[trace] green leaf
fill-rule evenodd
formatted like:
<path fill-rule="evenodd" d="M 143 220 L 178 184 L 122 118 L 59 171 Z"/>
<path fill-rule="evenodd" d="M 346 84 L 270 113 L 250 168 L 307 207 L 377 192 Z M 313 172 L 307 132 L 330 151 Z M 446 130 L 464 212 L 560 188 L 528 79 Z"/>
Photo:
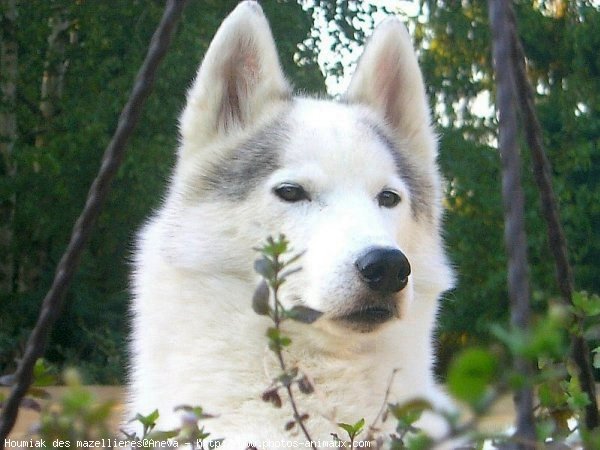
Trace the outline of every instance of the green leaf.
<path fill-rule="evenodd" d="M 252 307 L 255 313 L 259 315 L 268 315 L 270 311 L 269 303 L 270 293 L 269 287 L 266 281 L 262 280 L 257 287 L 253 295 L 252 302 Z"/>
<path fill-rule="evenodd" d="M 267 280 L 271 280 L 274 278 L 275 274 L 274 266 L 274 262 L 265 256 L 256 260 L 254 264 L 254 270 Z"/>
<path fill-rule="evenodd" d="M 346 431 L 350 438 L 352 438 L 354 431 L 353 426 L 349 424 L 343 423 L 338 423 L 338 426 Z"/>
<path fill-rule="evenodd" d="M 175 406 L 174 411 L 185 411 L 190 413 L 194 415 L 198 420 L 203 419 L 211 418 L 215 417 L 213 415 L 204 413 L 204 411 L 202 407 L 198 406 L 193 407 L 189 405 L 180 405 L 176 407 Z"/>
<path fill-rule="evenodd" d="M 590 317 L 600 315 L 600 296 L 591 293 L 591 295 L 584 291 L 574 292 L 572 299 L 575 311 L 578 315 Z"/>
<path fill-rule="evenodd" d="M 414 435 L 407 436 L 407 441 L 406 446 L 407 450 L 421 450 L 430 449 L 433 443 L 433 439 L 421 432 Z"/>
<path fill-rule="evenodd" d="M 285 315 L 289 318 L 295 321 L 307 324 L 311 324 L 320 318 L 324 314 L 321 312 L 308 307 L 302 306 L 295 306 L 290 309 L 285 311 Z"/>
<path fill-rule="evenodd" d="M 70 413 L 76 414 L 81 411 L 85 411 L 93 405 L 94 399 L 93 394 L 89 391 L 85 389 L 81 388 L 70 388 L 65 394 L 62 400 L 62 402 L 65 412 Z"/>
<path fill-rule="evenodd" d="M 567 401 L 569 405 L 573 410 L 577 411 L 581 411 L 587 406 L 591 403 L 587 394 L 583 392 L 577 392 L 579 393 L 574 393 L 570 395 Z"/>
<path fill-rule="evenodd" d="M 567 391 L 568 397 L 567 402 L 570 407 L 575 411 L 581 411 L 590 404 L 590 400 L 587 394 L 581 388 L 580 382 L 577 376 L 571 376 L 571 377 L 567 385 Z"/>
<path fill-rule="evenodd" d="M 506 345 L 512 354 L 522 354 L 524 346 L 526 345 L 527 339 L 524 335 L 520 330 L 509 330 L 497 324 L 492 324 L 490 328 L 491 334 L 494 336 L 505 345 Z"/>
<path fill-rule="evenodd" d="M 431 403 L 422 399 L 417 399 L 401 404 L 392 404 L 388 405 L 389 410 L 398 422 L 398 426 L 402 429 L 409 429 L 415 422 L 419 420 L 423 412 L 426 410 L 433 409 Z"/>
<path fill-rule="evenodd" d="M 289 346 L 292 342 L 290 338 L 286 336 L 282 336 L 280 330 L 274 327 L 270 327 L 267 331 L 267 336 L 269 339 L 269 347 L 273 350 L 279 349 Z"/>
<path fill-rule="evenodd" d="M 33 373 L 33 385 L 37 387 L 43 387 L 52 385 L 56 384 L 56 376 L 51 373 L 51 368 L 47 366 L 47 365 L 44 359 L 40 358 L 36 362 L 34 366 Z"/>
<path fill-rule="evenodd" d="M 269 340 L 274 341 L 278 341 L 280 337 L 280 330 L 274 327 L 269 327 L 267 330 L 267 336 Z"/>
<path fill-rule="evenodd" d="M 350 439 L 351 440 L 355 440 L 354 439 L 363 429 L 365 422 L 364 418 L 361 419 L 353 424 L 342 423 L 338 423 L 338 426 L 346 431 Z"/>
<path fill-rule="evenodd" d="M 448 375 L 448 389 L 457 399 L 469 403 L 473 408 L 481 403 L 486 395 L 489 385 L 495 378 L 497 374 L 497 363 L 495 358 L 489 351 L 479 348 L 472 348 L 464 351 L 451 363 Z"/>
<path fill-rule="evenodd" d="M 522 356 L 535 361 L 541 357 L 549 357 L 552 359 L 560 358 L 566 351 L 567 342 L 565 334 L 564 322 L 560 317 L 550 316 L 541 319 L 537 321 L 530 332 L 526 333 L 521 330 L 513 328 L 508 330 L 498 325 L 492 325 L 491 331 L 497 338 L 507 346 L 513 356 Z"/>
<path fill-rule="evenodd" d="M 540 442 L 546 442 L 547 439 L 551 438 L 556 428 L 554 421 L 550 419 L 544 420 L 538 420 L 536 424 L 535 423 L 535 428 L 536 434 Z"/>
<path fill-rule="evenodd" d="M 176 430 L 162 431 L 154 431 L 148 434 L 146 437 L 147 440 L 164 441 L 177 437 L 180 433 L 180 429 L 174 429 Z"/>
<path fill-rule="evenodd" d="M 138 413 L 132 421 L 138 421 L 146 428 L 152 428 L 156 425 L 156 421 L 157 421 L 159 417 L 159 413 L 157 409 L 156 408 L 153 412 L 146 416 L 144 416 Z"/>
<path fill-rule="evenodd" d="M 364 428 L 365 420 L 366 419 L 362 418 L 360 420 L 353 425 L 356 434 L 360 433 L 363 429 Z"/>
<path fill-rule="evenodd" d="M 525 343 L 522 354 L 527 357 L 534 360 L 544 356 L 557 359 L 561 358 L 567 352 L 567 341 L 565 337 L 565 331 L 561 324 L 549 318 L 545 318 L 535 323 L 531 336 Z"/>
<path fill-rule="evenodd" d="M 281 255 L 288 251 L 289 242 L 283 234 L 279 235 L 278 239 L 273 239 L 271 236 L 267 238 L 267 243 L 259 250 L 264 254 L 273 258 L 277 258 Z"/>

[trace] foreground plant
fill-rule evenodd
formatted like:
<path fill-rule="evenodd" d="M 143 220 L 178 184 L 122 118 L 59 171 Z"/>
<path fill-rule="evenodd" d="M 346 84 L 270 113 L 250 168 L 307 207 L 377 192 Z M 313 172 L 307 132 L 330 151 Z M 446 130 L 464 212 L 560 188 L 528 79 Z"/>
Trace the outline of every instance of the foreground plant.
<path fill-rule="evenodd" d="M 49 365 L 44 359 L 40 358 L 36 362 L 33 369 L 33 381 L 31 385 L 28 389 L 25 397 L 21 400 L 20 407 L 23 408 L 41 412 L 42 408 L 40 400 L 49 398 L 49 394 L 45 388 L 52 385 L 56 384 L 57 377 L 55 368 Z M 0 386 L 7 387 L 12 387 L 16 378 L 11 374 L 0 377 Z M 2 409 L 5 400 L 3 394 L 0 393 L 0 409 Z"/>
<path fill-rule="evenodd" d="M 33 427 L 30 436 L 31 442 L 43 443 L 55 448 L 77 448 L 88 445 L 98 448 L 110 448 L 123 446 L 123 441 L 135 442 L 138 448 L 152 448 L 163 445 L 168 441 L 176 442 L 177 445 L 186 445 L 192 450 L 218 448 L 223 439 L 208 439 L 210 435 L 203 425 L 205 420 L 214 417 L 203 412 L 202 408 L 184 405 L 176 408 L 181 414 L 181 426 L 170 430 L 157 430 L 157 423 L 160 411 L 156 410 L 146 416 L 139 414 L 129 422 L 141 425 L 141 434 L 133 433 L 122 430 L 117 434 L 113 433 L 117 406 L 115 400 L 101 401 L 87 388 L 83 385 L 78 370 L 70 368 L 64 371 L 62 378 L 66 389 L 59 399 L 52 400 L 50 394 L 45 388 L 57 384 L 58 377 L 54 375 L 55 369 L 48 365 L 43 359 L 36 361 L 34 373 L 34 380 L 22 407 L 40 412 L 39 422 Z M 10 379 L 4 377 L 1 381 L 9 384 Z"/>
<path fill-rule="evenodd" d="M 102 439 L 108 439 L 112 436 L 110 424 L 110 417 L 115 412 L 116 402 L 112 400 L 104 401 L 99 401 L 90 390 L 85 387 L 82 383 L 80 375 L 77 370 L 71 368 L 64 371 L 62 378 L 66 387 L 65 392 L 57 402 L 49 402 L 41 411 L 39 426 L 36 433 L 41 438 L 52 442 L 56 441 L 67 442 L 76 447 L 78 441 L 87 441 Z"/>
<path fill-rule="evenodd" d="M 520 444 L 532 447 L 551 446 L 558 448 L 600 448 L 600 430 L 588 430 L 580 425 L 585 418 L 585 409 L 589 404 L 588 394 L 583 391 L 579 382 L 578 366 L 569 358 L 569 340 L 575 333 L 581 333 L 589 340 L 597 339 L 600 297 L 578 292 L 574 297 L 574 305 L 569 308 L 559 304 L 551 304 L 546 313 L 538 317 L 529 332 L 525 333 L 521 331 L 496 325 L 491 328 L 498 341 L 492 349 L 482 348 L 470 348 L 459 353 L 450 366 L 447 376 L 447 388 L 454 398 L 468 407 L 471 418 L 467 423 L 459 425 L 455 418 L 447 417 L 450 431 L 446 437 L 436 441 L 419 438 L 418 443 L 410 442 L 409 434 L 399 433 L 396 437 L 396 448 L 433 448 L 458 436 L 466 436 L 475 448 L 481 448 L 484 444 L 498 449 Z M 488 415 L 493 405 L 502 397 L 518 391 L 526 385 L 537 393 L 534 406 L 534 415 L 536 430 L 536 442 L 522 442 L 508 433 L 481 433 L 479 427 L 480 421 Z M 422 434 L 422 430 L 411 429 L 414 422 L 429 407 L 418 402 L 414 404 L 394 405 L 390 410 L 399 423 L 399 430 L 418 432 Z M 517 357 L 525 358 L 538 368 L 531 377 L 526 378 L 511 368 L 509 361 Z M 584 328 L 579 326 L 584 318 Z M 599 360 L 595 367 L 600 368 Z"/>
<path fill-rule="evenodd" d="M 286 393 L 293 411 L 293 420 L 286 424 L 286 430 L 292 430 L 295 426 L 299 427 L 308 442 L 314 443 L 304 423 L 310 416 L 306 413 L 301 413 L 298 408 L 292 388 L 295 384 L 303 394 L 310 394 L 315 390 L 306 375 L 299 372 L 297 367 L 288 368 L 282 351 L 291 344 L 291 339 L 283 334 L 281 328 L 282 322 L 289 319 L 304 323 L 312 323 L 321 316 L 320 312 L 304 307 L 284 308 L 279 299 L 279 290 L 289 276 L 299 271 L 301 267 L 291 268 L 301 257 L 301 253 L 292 256 L 284 260 L 284 255 L 290 251 L 289 242 L 284 235 L 280 235 L 278 239 L 268 238 L 266 244 L 256 250 L 260 252 L 261 256 L 255 263 L 255 270 L 264 278 L 255 291 L 252 303 L 255 312 L 262 315 L 268 315 L 273 322 L 273 326 L 268 328 L 267 335 L 270 350 L 276 355 L 281 372 L 269 389 L 264 392 L 262 397 L 265 402 L 269 402 L 278 408 L 282 406 L 282 402 L 279 392 L 282 388 Z"/>
<path fill-rule="evenodd" d="M 364 418 L 353 424 L 342 423 L 338 423 L 338 426 L 344 430 L 348 436 L 349 439 L 348 444 L 350 448 L 354 448 L 356 439 L 358 435 L 362 433 L 364 428 L 365 422 Z M 344 448 L 346 443 L 346 442 L 340 439 L 336 433 L 331 433 L 335 440 L 341 443 Z"/>
<path fill-rule="evenodd" d="M 580 426 L 590 400 L 579 384 L 578 367 L 567 357 L 569 337 L 578 333 L 592 343 L 599 337 L 600 297 L 580 292 L 574 296 L 573 306 L 551 305 L 546 314 L 540 316 L 530 331 L 526 333 L 499 326 L 491 327 L 498 342 L 493 348 L 471 348 L 459 353 L 450 366 L 447 376 L 447 388 L 454 398 L 466 405 L 472 418 L 462 425 L 454 415 L 442 415 L 448 423 L 448 435 L 435 440 L 417 425 L 423 413 L 437 413 L 428 402 L 417 399 L 403 404 L 388 403 L 387 393 L 380 413 L 374 422 L 395 420 L 395 431 L 384 436 L 374 423 L 365 430 L 365 420 L 336 424 L 347 434 L 347 440 L 342 440 L 336 432 L 331 437 L 345 447 L 355 447 L 364 431 L 371 448 L 422 450 L 460 442 L 471 442 L 472 448 L 494 447 L 501 448 L 519 443 L 510 435 L 479 432 L 479 424 L 499 398 L 519 390 L 526 384 L 537 392 L 535 410 L 536 442 L 526 442 L 532 446 L 546 445 L 561 448 L 600 448 L 600 431 L 586 429 Z M 289 277 L 301 269 L 296 265 L 302 254 L 288 255 L 291 251 L 287 239 L 282 235 L 277 239 L 269 238 L 259 250 L 262 256 L 255 262 L 255 269 L 264 277 L 253 297 L 252 306 L 256 313 L 270 317 L 272 324 L 266 332 L 270 350 L 276 355 L 280 372 L 271 385 L 263 394 L 263 400 L 279 408 L 283 406 L 281 391 L 285 392 L 293 412 L 292 419 L 285 426 L 286 430 L 299 429 L 307 440 L 315 444 L 306 425 L 309 413 L 298 410 L 295 389 L 303 394 L 312 394 L 314 388 L 308 376 L 286 362 L 285 351 L 293 342 L 282 330 L 282 325 L 287 319 L 309 324 L 321 317 L 320 312 L 304 307 L 284 308 L 279 299 L 279 290 Z M 25 406 L 42 412 L 34 437 L 51 441 L 57 439 L 74 444 L 79 440 L 110 438 L 109 418 L 114 408 L 114 402 L 97 402 L 91 393 L 82 386 L 78 373 L 73 370 L 66 371 L 63 377 L 68 389 L 59 401 L 45 408 L 37 399 L 49 396 L 43 387 L 55 383 L 54 371 L 41 360 L 35 366 L 35 381 Z M 181 406 L 182 422 L 180 427 L 165 431 L 157 430 L 158 410 L 146 416 L 139 415 L 132 421 L 141 423 L 142 435 L 122 433 L 126 439 L 163 441 L 170 440 L 194 449 L 219 447 L 223 440 L 211 440 L 203 424 L 210 416 L 199 407 Z M 526 379 L 510 368 L 509 360 L 516 357 L 528 358 L 538 369 L 532 377 Z M 600 369 L 600 347 L 595 347 L 595 368 Z M 10 384 L 10 378 L 3 377 L 0 382 Z"/>

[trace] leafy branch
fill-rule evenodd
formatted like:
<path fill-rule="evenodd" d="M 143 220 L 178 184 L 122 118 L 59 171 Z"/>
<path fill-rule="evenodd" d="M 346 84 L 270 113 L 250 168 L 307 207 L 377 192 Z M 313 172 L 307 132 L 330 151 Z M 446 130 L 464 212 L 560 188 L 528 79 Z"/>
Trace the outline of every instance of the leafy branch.
<path fill-rule="evenodd" d="M 302 253 L 297 254 L 284 261 L 283 255 L 289 251 L 289 241 L 281 234 L 278 239 L 268 238 L 266 244 L 256 250 L 260 252 L 262 256 L 255 263 L 255 269 L 264 279 L 257 288 L 254 294 L 252 304 L 255 312 L 262 315 L 268 315 L 273 322 L 274 326 L 267 329 L 270 350 L 276 355 L 281 371 L 274 386 L 263 393 L 263 400 L 271 403 L 276 407 L 282 407 L 282 402 L 278 392 L 281 387 L 285 388 L 293 413 L 293 420 L 285 425 L 286 430 L 290 430 L 297 425 L 311 446 L 315 444 L 304 422 L 309 418 L 308 414 L 299 411 L 292 387 L 295 383 L 302 393 L 309 394 L 315 391 L 307 375 L 299 374 L 298 367 L 288 368 L 283 353 L 284 349 L 291 344 L 291 338 L 282 334 L 281 326 L 282 322 L 288 319 L 304 323 L 312 323 L 323 314 L 306 307 L 297 306 L 290 309 L 284 308 L 279 299 L 279 290 L 289 276 L 299 271 L 301 267 L 289 268 L 300 259 Z"/>
<path fill-rule="evenodd" d="M 353 424 L 342 423 L 338 423 L 338 426 L 344 430 L 347 434 L 349 438 L 349 446 L 351 449 L 355 447 L 355 441 L 357 436 L 362 432 L 364 428 L 365 422 L 364 418 L 360 419 L 360 420 Z M 332 434 L 335 440 L 341 441 L 337 434 Z"/>

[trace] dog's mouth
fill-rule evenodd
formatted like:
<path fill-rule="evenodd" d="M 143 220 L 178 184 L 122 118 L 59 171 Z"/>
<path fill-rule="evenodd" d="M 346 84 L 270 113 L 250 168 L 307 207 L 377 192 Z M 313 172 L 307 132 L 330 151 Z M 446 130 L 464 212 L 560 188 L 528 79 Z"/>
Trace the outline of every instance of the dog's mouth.
<path fill-rule="evenodd" d="M 336 321 L 341 322 L 346 326 L 348 326 L 362 332 L 369 332 L 374 330 L 380 326 L 398 317 L 398 309 L 394 303 L 390 303 L 388 304 L 383 304 L 364 306 L 336 318 Z"/>
<path fill-rule="evenodd" d="M 344 329 L 351 329 L 363 333 L 368 333 L 395 319 L 399 319 L 401 315 L 401 309 L 397 299 L 393 297 L 381 298 L 375 301 L 372 297 L 356 302 L 360 305 L 345 311 L 341 311 L 336 314 L 319 312 L 304 306 L 299 306 L 303 304 L 300 298 L 296 297 L 296 306 L 287 311 L 292 319 L 309 324 L 311 324 L 321 317 L 325 318 L 330 322 L 336 323 Z M 304 315 L 308 317 L 308 320 L 303 319 Z M 300 313 L 298 317 L 296 312 Z"/>
<path fill-rule="evenodd" d="M 386 322 L 394 317 L 394 313 L 390 307 L 382 306 L 372 306 L 370 307 L 365 307 L 341 317 L 342 320 L 353 322 L 361 322 L 374 324 L 378 324 Z"/>

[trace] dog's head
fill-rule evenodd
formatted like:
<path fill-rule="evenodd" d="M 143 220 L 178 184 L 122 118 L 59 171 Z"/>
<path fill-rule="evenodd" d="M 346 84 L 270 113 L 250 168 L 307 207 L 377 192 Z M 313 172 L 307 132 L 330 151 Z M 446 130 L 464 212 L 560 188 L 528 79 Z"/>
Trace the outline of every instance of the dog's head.
<path fill-rule="evenodd" d="M 371 331 L 403 315 L 404 307 L 415 300 L 431 302 L 452 283 L 439 232 L 441 190 L 436 158 L 437 146 L 430 119 L 422 78 L 407 30 L 401 22 L 390 18 L 377 28 L 365 50 L 345 97 L 339 102 L 293 97 L 279 64 L 276 49 L 266 18 L 256 2 L 242 2 L 222 24 L 207 52 L 188 96 L 187 105 L 181 119 L 181 147 L 168 202 L 172 203 L 168 234 L 178 238 L 165 240 L 165 253 L 172 263 L 195 271 L 213 272 L 213 276 L 251 277 L 253 249 L 269 235 L 285 234 L 296 251 L 306 251 L 301 260 L 302 271 L 290 277 L 281 290 L 284 306 L 302 305 L 325 313 L 318 323 L 335 330 Z"/>

